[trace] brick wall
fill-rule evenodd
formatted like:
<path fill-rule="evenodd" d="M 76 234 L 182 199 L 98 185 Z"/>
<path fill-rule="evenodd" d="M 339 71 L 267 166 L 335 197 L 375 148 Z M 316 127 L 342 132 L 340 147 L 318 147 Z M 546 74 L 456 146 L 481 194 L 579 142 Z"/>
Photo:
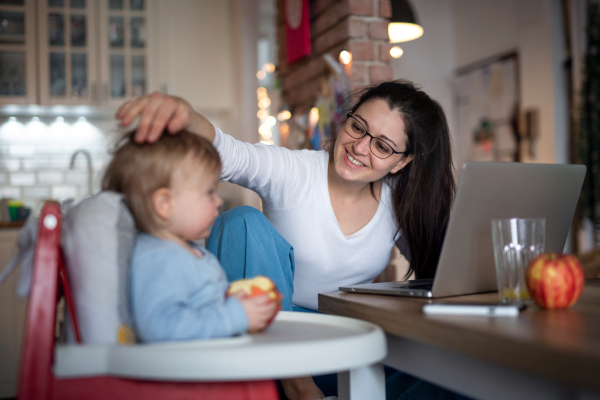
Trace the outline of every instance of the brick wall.
<path fill-rule="evenodd" d="M 278 60 L 278 72 L 281 82 L 283 100 L 296 112 L 304 112 L 313 105 L 321 89 L 321 80 L 329 75 L 322 55 L 329 52 L 337 61 L 340 51 L 345 50 L 352 52 L 353 60 L 349 68 L 352 88 L 369 83 L 392 79 L 393 71 L 390 62 L 391 58 L 389 54 L 390 47 L 387 30 L 391 9 L 390 0 L 309 0 L 312 54 L 291 64 L 287 65 L 284 17 L 284 0 L 277 0 Z"/>

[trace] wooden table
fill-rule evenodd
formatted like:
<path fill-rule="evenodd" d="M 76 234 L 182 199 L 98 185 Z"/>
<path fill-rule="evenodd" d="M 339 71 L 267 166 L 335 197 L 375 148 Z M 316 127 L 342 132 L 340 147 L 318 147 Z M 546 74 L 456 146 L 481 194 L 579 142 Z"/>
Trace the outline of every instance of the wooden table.
<path fill-rule="evenodd" d="M 403 297 L 356 294 L 336 292 L 319 295 L 319 312 L 352 317 L 375 323 L 386 332 L 388 341 L 388 356 L 383 363 L 418 377 L 475 398 L 486 399 L 600 399 L 600 278 L 587 279 L 585 289 L 577 304 L 569 310 L 547 311 L 532 305 L 517 318 L 459 317 L 455 316 L 425 316 L 420 309 L 424 304 L 451 299 L 430 300 Z M 451 298 L 457 302 L 482 302 L 497 301 L 497 292 Z"/>

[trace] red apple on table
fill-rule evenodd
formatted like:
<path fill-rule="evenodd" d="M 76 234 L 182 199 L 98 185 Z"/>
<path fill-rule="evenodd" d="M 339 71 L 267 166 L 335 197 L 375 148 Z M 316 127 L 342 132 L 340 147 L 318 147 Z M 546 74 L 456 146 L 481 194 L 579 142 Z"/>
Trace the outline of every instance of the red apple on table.
<path fill-rule="evenodd" d="M 259 275 L 253 278 L 237 280 L 232 282 L 231 283 L 227 291 L 227 296 L 230 296 L 237 292 L 241 291 L 250 297 L 256 297 L 265 295 L 269 296 L 270 300 L 278 303 L 277 308 L 271 319 L 267 322 L 267 327 L 270 325 L 281 308 L 281 301 L 283 297 L 275 284 L 270 278 Z M 252 333 L 254 331 L 248 331 Z"/>
<path fill-rule="evenodd" d="M 571 255 L 554 253 L 543 253 L 532 260 L 529 265 L 526 271 L 526 282 L 531 296 L 538 305 L 547 309 L 559 309 L 571 307 L 578 299 L 582 292 L 585 280 L 583 270 L 577 258 Z"/>

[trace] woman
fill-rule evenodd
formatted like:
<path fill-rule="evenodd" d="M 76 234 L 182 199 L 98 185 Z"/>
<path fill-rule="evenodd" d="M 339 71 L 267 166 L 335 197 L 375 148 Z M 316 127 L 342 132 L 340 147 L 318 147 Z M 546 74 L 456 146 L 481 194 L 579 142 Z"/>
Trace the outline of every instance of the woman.
<path fill-rule="evenodd" d="M 409 274 L 414 271 L 416 278 L 432 278 L 436 269 L 455 189 L 449 132 L 444 112 L 438 103 L 406 81 L 392 81 L 365 88 L 360 93 L 329 151 L 292 151 L 277 147 L 242 143 L 223 133 L 196 112 L 182 99 L 155 93 L 125 103 L 116 114 L 124 126 L 128 126 L 139 116 L 140 120 L 135 139 L 140 142 L 156 140 L 165 129 L 170 133 L 185 129 L 202 135 L 214 143 L 223 161 L 222 178 L 249 188 L 261 195 L 265 215 L 277 230 L 293 247 L 296 270 L 278 272 L 276 282 L 296 307 L 317 311 L 317 293 L 337 291 L 339 286 L 371 282 L 386 266 L 395 242 L 410 261 Z M 291 398 L 319 398 L 323 397 L 310 378 L 283 381 L 286 394 Z M 256 216 L 249 216 L 245 225 L 259 225 Z M 292 278 L 294 288 L 286 288 Z"/>

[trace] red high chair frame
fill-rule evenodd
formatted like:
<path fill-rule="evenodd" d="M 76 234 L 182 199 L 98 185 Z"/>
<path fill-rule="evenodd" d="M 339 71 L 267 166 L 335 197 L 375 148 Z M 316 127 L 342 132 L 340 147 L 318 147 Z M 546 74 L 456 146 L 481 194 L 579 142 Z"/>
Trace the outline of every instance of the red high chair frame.
<path fill-rule="evenodd" d="M 90 400 L 111 399 L 190 399 L 194 398 L 211 399 L 252 400 L 279 399 L 275 381 L 227 382 L 182 382 L 134 380 L 107 376 L 80 378 L 59 379 L 54 376 L 52 369 L 55 339 L 56 305 L 60 295 L 59 284 L 64 294 L 68 309 L 74 325 L 76 338 L 80 342 L 77 322 L 71 297 L 71 293 L 60 247 L 61 217 L 61 210 L 58 203 L 48 201 L 44 206 L 40 217 L 38 235 L 35 253 L 33 280 L 30 293 L 20 371 L 18 394 L 19 400 L 82 399 Z"/>

